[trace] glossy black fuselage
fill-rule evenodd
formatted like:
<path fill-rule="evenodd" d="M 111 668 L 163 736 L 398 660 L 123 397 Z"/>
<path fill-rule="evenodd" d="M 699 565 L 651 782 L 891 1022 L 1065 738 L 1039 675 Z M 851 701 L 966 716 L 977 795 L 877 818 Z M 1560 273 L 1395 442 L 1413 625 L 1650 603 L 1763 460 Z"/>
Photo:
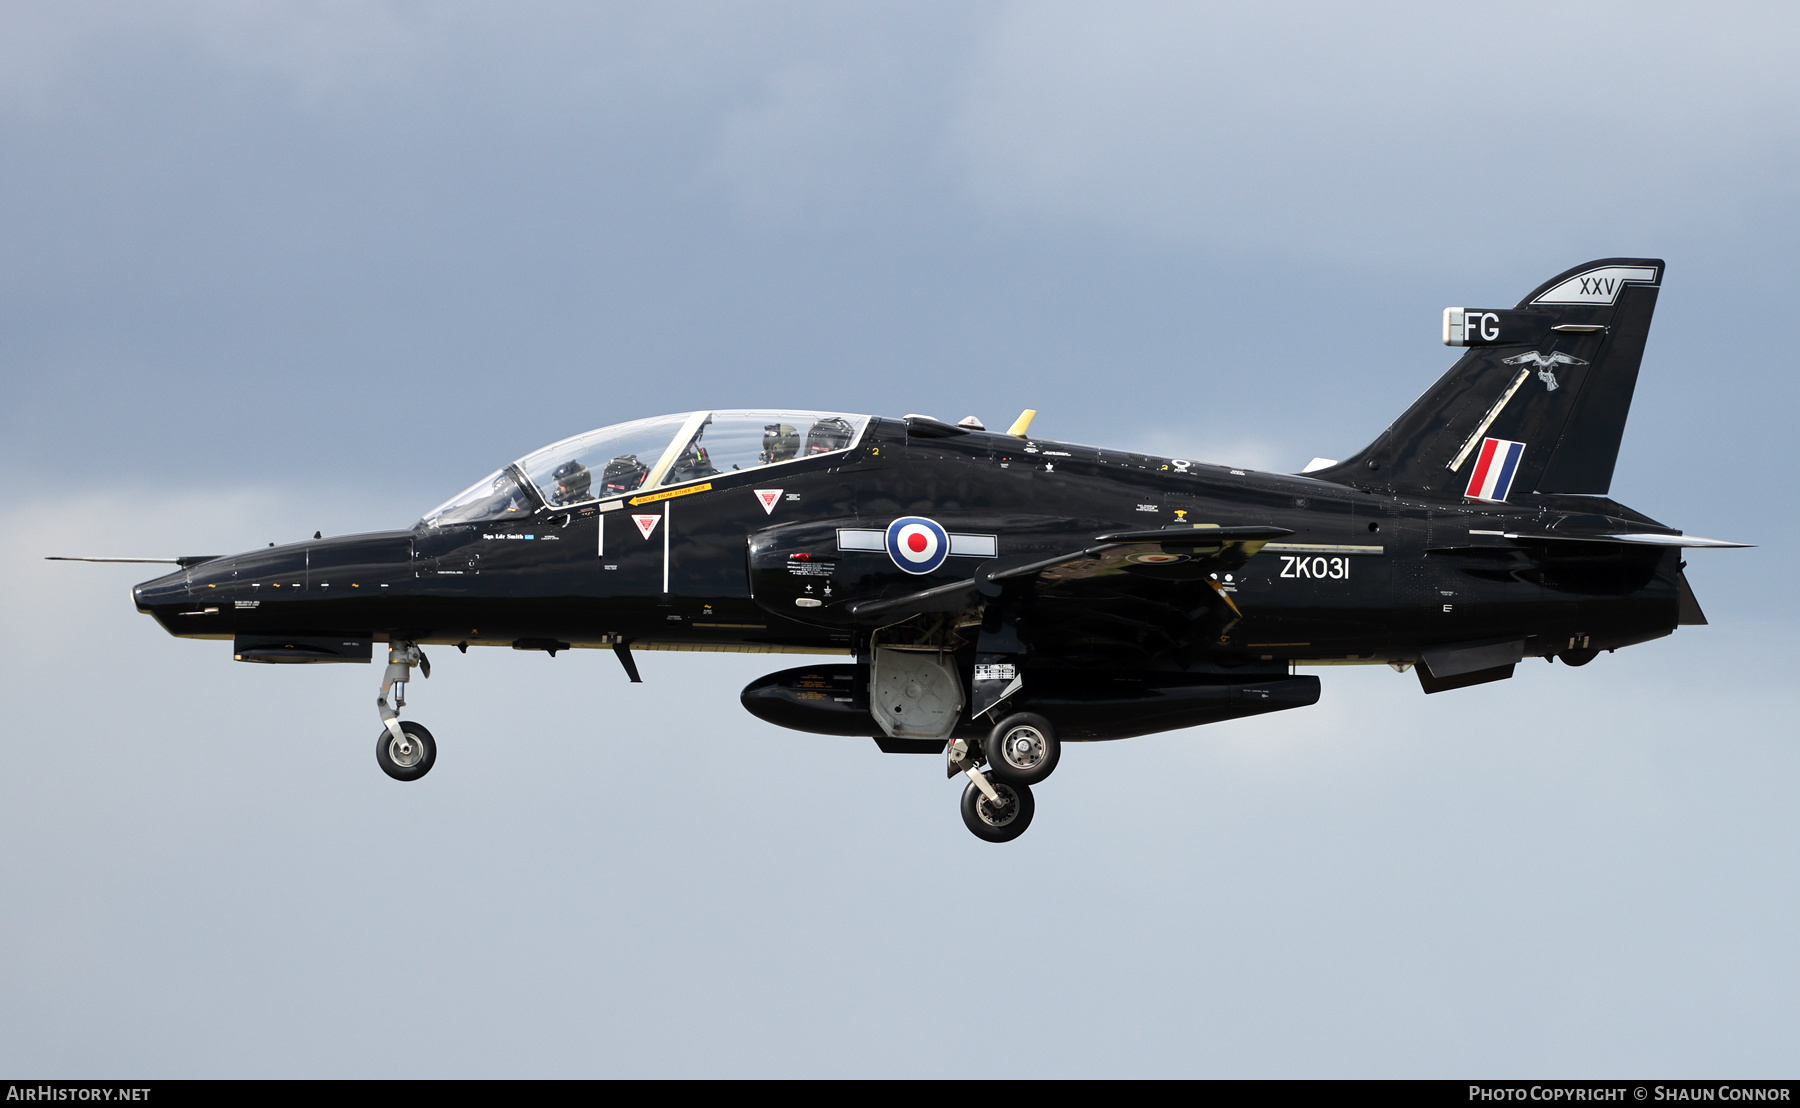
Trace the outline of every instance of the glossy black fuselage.
<path fill-rule="evenodd" d="M 1432 645 L 1522 637 L 1527 656 L 1623 646 L 1670 633 L 1678 625 L 1680 552 L 1668 548 L 1508 539 L 1506 532 L 1654 528 L 1654 522 L 1600 496 L 1522 495 L 1507 505 L 1412 497 L 1324 481 L 949 427 L 931 420 L 873 419 L 853 451 L 567 509 L 541 506 L 516 518 L 304 542 L 206 561 L 137 587 L 136 603 L 176 636 L 328 635 L 526 648 L 628 644 L 634 648 L 861 654 L 894 615 L 857 617 L 854 606 L 1084 550 L 1101 534 L 1199 525 L 1267 525 L 1292 531 L 1226 572 L 1197 575 L 1177 562 L 1070 580 L 1041 579 L 1006 601 L 1026 656 L 1039 671 L 1130 674 L 1268 670 L 1291 663 L 1414 662 Z M 950 556 L 930 575 L 907 574 L 886 551 L 840 549 L 840 529 L 880 530 L 902 516 L 927 516 L 952 533 L 994 537 L 993 556 Z M 756 493 L 779 487 L 771 510 Z"/>

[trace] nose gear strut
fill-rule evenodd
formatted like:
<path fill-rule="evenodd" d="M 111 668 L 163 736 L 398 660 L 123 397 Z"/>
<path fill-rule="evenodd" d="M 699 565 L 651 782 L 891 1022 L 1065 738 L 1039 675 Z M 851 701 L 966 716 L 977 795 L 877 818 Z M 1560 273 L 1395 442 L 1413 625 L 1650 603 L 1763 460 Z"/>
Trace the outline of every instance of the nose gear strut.
<path fill-rule="evenodd" d="M 425 775 L 435 763 L 435 740 L 422 725 L 410 721 L 401 723 L 398 709 L 405 707 L 406 686 L 413 668 L 418 667 L 424 677 L 429 678 L 430 666 L 428 659 L 416 643 L 410 640 L 397 639 L 390 642 L 388 663 L 377 699 L 377 706 L 385 730 L 378 736 L 377 760 L 384 772 L 399 780 L 415 780 Z M 394 691 L 394 702 L 391 707 L 387 697 L 390 689 Z"/>

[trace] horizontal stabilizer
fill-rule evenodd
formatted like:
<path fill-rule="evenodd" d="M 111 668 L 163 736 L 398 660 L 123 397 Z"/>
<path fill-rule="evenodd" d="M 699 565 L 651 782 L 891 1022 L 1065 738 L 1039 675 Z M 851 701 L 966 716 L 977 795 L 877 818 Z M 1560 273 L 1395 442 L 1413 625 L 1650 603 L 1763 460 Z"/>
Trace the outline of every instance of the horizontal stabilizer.
<path fill-rule="evenodd" d="M 1754 544 L 1747 544 L 1685 535 L 1643 532 L 1607 533 L 1504 532 L 1502 537 L 1510 540 L 1543 541 L 1566 541 L 1618 543 L 1680 548 L 1753 548 Z"/>

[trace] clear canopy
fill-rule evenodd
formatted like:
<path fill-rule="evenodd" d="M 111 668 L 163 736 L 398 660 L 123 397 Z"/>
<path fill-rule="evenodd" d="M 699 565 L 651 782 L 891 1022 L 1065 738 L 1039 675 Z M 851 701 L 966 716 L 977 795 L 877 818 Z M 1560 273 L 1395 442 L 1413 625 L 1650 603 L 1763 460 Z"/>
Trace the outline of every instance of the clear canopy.
<path fill-rule="evenodd" d="M 770 410 L 718 411 L 705 415 L 684 439 L 659 484 L 667 486 L 848 449 L 867 418 L 830 413 Z"/>
<path fill-rule="evenodd" d="M 509 466 L 485 478 L 426 515 L 421 522 L 427 526 L 440 526 L 514 516 L 529 515 L 534 505 L 511 471 Z"/>
<path fill-rule="evenodd" d="M 869 417 L 837 413 L 770 409 L 705 411 L 644 419 L 603 428 L 557 442 L 524 457 L 515 466 L 529 479 L 546 505 L 560 507 L 629 494 L 645 487 L 664 487 L 850 449 L 860 435 Z M 535 507 L 509 467 L 484 480 L 427 515 L 422 522 L 429 526 L 469 522 L 527 513 Z"/>
<path fill-rule="evenodd" d="M 518 463 L 542 495 L 547 504 L 558 507 L 637 491 L 657 466 L 671 442 L 692 417 L 686 414 L 649 418 L 611 426 L 566 439 L 529 454 Z"/>

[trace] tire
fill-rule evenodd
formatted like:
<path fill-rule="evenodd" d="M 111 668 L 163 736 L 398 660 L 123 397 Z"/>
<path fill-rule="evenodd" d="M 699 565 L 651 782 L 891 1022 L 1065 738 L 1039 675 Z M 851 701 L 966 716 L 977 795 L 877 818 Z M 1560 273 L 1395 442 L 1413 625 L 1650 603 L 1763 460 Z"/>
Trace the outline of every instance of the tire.
<path fill-rule="evenodd" d="M 961 804 L 962 817 L 969 830 L 984 841 L 999 843 L 1011 841 L 1022 835 L 1032 822 L 1035 810 L 1034 798 L 1029 786 L 993 781 L 994 790 L 1009 801 L 1004 809 L 996 811 L 978 787 L 972 781 L 965 787 Z"/>
<path fill-rule="evenodd" d="M 385 726 L 378 736 L 376 751 L 378 766 L 391 778 L 402 781 L 415 781 L 426 775 L 435 764 L 436 748 L 432 735 L 424 726 L 412 721 L 401 721 L 399 727 L 414 745 L 413 754 L 403 754 L 397 750 L 398 745 Z"/>
<path fill-rule="evenodd" d="M 997 780 L 1016 785 L 1028 786 L 1040 783 L 1053 773 L 1060 758 L 1060 743 L 1052 726 L 1044 717 L 1031 713 L 1015 713 L 1001 721 L 990 733 L 983 747 L 992 776 Z"/>
<path fill-rule="evenodd" d="M 1558 655 L 1560 661 L 1567 666 L 1576 667 L 1584 666 L 1593 660 L 1599 652 L 1599 648 L 1582 648 L 1571 650 L 1565 650 Z"/>

